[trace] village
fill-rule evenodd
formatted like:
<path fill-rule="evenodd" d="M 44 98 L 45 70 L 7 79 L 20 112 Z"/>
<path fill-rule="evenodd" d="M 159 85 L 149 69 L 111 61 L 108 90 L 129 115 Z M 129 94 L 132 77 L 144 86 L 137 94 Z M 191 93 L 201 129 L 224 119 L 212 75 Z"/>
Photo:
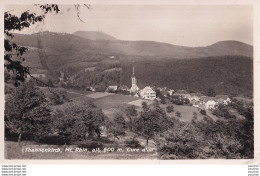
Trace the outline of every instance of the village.
<path fill-rule="evenodd" d="M 210 110 L 214 109 L 218 107 L 218 105 L 228 105 L 231 101 L 231 99 L 227 96 L 229 95 L 213 95 L 212 97 L 206 96 L 200 93 L 190 93 L 184 90 L 175 90 L 165 87 L 163 87 L 147 86 L 141 89 L 138 87 L 137 83 L 137 79 L 134 72 L 134 66 L 133 69 L 133 74 L 131 78 L 131 81 L 132 85 L 130 89 L 126 86 L 125 85 L 121 86 L 117 86 L 113 85 L 107 87 L 106 92 L 113 93 L 122 92 L 120 91 L 125 91 L 129 92 L 130 95 L 137 97 L 139 97 L 145 100 L 157 101 L 161 102 L 163 97 L 167 98 L 167 97 L 171 96 L 178 101 L 182 102 L 185 98 L 193 107 L 203 110 Z M 95 91 L 95 89 L 91 88 L 91 90 Z M 155 92 L 159 92 L 160 96 Z"/>

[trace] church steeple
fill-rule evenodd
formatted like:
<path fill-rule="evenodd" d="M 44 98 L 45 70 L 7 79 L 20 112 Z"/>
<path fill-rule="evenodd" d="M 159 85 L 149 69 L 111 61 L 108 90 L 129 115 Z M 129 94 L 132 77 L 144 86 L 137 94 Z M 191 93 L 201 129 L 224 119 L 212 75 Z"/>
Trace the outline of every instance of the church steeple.
<path fill-rule="evenodd" d="M 132 86 L 130 90 L 132 92 L 133 92 L 137 93 L 139 89 L 137 85 L 137 80 L 135 76 L 135 70 L 133 65 L 133 74 L 131 79 L 132 81 Z"/>

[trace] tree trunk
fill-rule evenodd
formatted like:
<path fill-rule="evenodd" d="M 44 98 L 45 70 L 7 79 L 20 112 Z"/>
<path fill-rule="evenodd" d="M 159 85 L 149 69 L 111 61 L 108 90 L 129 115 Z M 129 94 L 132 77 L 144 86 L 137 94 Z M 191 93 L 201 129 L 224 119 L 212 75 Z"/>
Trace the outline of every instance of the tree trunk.
<path fill-rule="evenodd" d="M 146 140 L 146 146 L 148 147 L 149 136 Z"/>
<path fill-rule="evenodd" d="M 114 146 L 116 144 L 115 139 L 115 135 L 113 139 L 114 139 Z"/>
<path fill-rule="evenodd" d="M 20 145 L 22 135 L 22 131 L 21 131 L 18 138 L 18 145 Z"/>

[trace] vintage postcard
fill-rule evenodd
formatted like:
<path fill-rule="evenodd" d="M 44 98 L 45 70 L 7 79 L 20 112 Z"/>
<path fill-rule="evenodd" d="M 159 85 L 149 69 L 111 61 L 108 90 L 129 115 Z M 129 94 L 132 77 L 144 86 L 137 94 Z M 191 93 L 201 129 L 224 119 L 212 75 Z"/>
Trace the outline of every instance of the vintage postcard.
<path fill-rule="evenodd" d="M 3 4 L 4 38 L 4 60 L 2 64 L 3 111 L 2 136 L 3 153 L 2 160 L 9 162 L 18 160 L 30 163 L 37 161 L 65 161 L 70 160 L 84 162 L 111 160 L 133 162 L 139 160 L 150 162 L 155 161 L 200 162 L 215 161 L 248 163 L 257 159 L 257 118 L 255 110 L 257 102 L 256 78 L 257 34 L 254 29 L 259 25 L 255 21 L 259 2 L 217 4 L 195 3 L 178 4 L 174 3 L 121 3 L 123 2 L 106 3 L 44 4 L 40 3 L 14 4 Z"/>

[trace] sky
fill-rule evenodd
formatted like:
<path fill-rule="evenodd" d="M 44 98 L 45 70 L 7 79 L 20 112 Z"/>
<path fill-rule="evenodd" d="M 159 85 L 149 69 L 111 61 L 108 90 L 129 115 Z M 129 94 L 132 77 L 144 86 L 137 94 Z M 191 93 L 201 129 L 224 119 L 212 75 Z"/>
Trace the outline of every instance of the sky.
<path fill-rule="evenodd" d="M 178 45 L 189 46 L 193 47 L 200 46 L 207 46 L 219 41 L 228 40 L 235 40 L 253 45 L 253 7 L 249 5 L 162 5 L 92 5 L 90 10 L 81 5 L 79 17 L 85 22 L 80 21 L 73 5 L 59 5 L 61 11 L 57 14 L 53 13 L 47 14 L 44 22 L 35 24 L 28 29 L 25 29 L 20 32 L 26 34 L 44 31 L 72 33 L 78 31 L 101 31 L 121 40 L 142 40 L 163 42 Z M 38 14 L 42 13 L 39 7 L 25 5 L 13 6 L 7 6 L 5 10 L 13 14 L 18 15 L 24 11 L 29 10 Z"/>

